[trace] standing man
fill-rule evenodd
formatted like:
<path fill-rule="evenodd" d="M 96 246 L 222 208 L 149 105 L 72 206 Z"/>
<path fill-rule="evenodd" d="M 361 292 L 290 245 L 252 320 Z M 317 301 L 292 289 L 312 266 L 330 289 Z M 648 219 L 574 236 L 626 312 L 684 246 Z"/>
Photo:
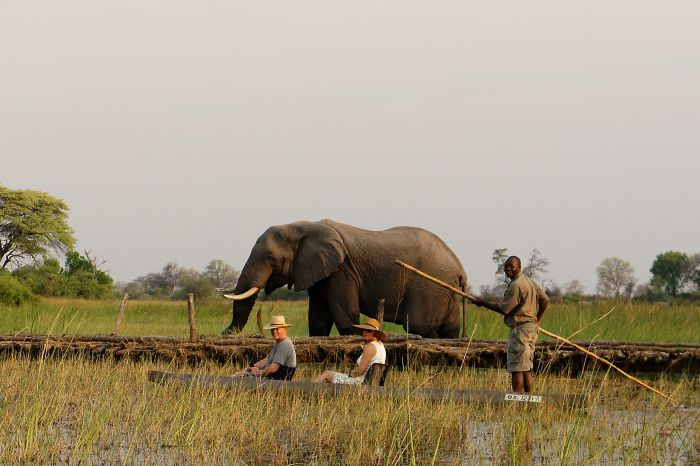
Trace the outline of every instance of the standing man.
<path fill-rule="evenodd" d="M 504 322 L 511 329 L 508 341 L 507 364 L 507 371 L 511 373 L 512 381 L 512 390 L 517 393 L 531 392 L 534 383 L 532 373 L 535 345 L 539 331 L 538 325 L 549 303 L 549 299 L 545 292 L 531 279 L 521 272 L 521 260 L 515 256 L 509 256 L 504 265 L 505 276 L 510 280 L 501 303 L 497 304 L 485 301 L 477 297 L 471 299 L 474 304 L 504 315 Z"/>
<path fill-rule="evenodd" d="M 233 377 L 243 377 L 247 376 L 262 377 L 278 380 L 291 380 L 294 374 L 296 366 L 296 355 L 294 345 L 287 336 L 287 328 L 293 326 L 290 324 L 286 324 L 284 316 L 271 316 L 271 322 L 262 328 L 270 331 L 276 343 L 267 357 L 244 369 L 233 374 Z"/>

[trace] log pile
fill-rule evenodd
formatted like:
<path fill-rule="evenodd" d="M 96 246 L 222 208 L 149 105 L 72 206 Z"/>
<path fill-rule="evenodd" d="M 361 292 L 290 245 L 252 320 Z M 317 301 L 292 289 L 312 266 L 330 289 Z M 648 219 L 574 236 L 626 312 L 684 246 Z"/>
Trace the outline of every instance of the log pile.
<path fill-rule="evenodd" d="M 33 357 L 78 355 L 97 358 L 171 361 L 181 363 L 197 363 L 205 360 L 246 364 L 265 358 L 273 343 L 273 339 L 258 337 L 200 337 L 193 341 L 184 338 L 166 337 L 137 337 L 106 335 L 0 335 L 0 354 L 24 354 Z M 505 367 L 506 344 L 503 340 L 423 339 L 419 337 L 392 336 L 385 343 L 389 363 L 395 366 L 439 365 L 488 368 Z M 641 343 L 606 341 L 578 341 L 577 343 L 629 372 L 683 372 L 700 373 L 700 345 L 677 343 Z M 353 362 L 361 353 L 362 340 L 356 336 L 343 337 L 309 337 L 293 339 L 299 363 L 317 363 L 332 364 Z M 606 368 L 572 347 L 548 340 L 540 339 L 537 344 L 535 358 L 535 370 L 579 372 L 583 370 Z"/>

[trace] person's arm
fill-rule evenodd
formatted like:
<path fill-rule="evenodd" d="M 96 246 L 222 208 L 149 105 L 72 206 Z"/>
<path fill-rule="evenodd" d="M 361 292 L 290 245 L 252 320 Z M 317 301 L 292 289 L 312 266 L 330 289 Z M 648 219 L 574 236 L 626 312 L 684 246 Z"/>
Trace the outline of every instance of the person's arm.
<path fill-rule="evenodd" d="M 474 296 L 469 299 L 472 303 L 479 307 L 483 307 L 500 314 L 504 314 L 499 305 L 484 300 L 478 297 Z"/>
<path fill-rule="evenodd" d="M 358 377 L 364 373 L 369 366 L 371 360 L 376 353 L 376 348 L 372 343 L 367 343 L 364 347 L 360 363 L 355 369 L 350 372 L 350 376 L 354 377 Z"/>
<path fill-rule="evenodd" d="M 267 367 L 260 371 L 258 372 L 260 372 L 258 376 L 262 377 L 266 377 L 273 374 L 277 372 L 281 366 L 280 364 L 276 362 L 271 362 Z"/>
<path fill-rule="evenodd" d="M 518 296 L 517 287 L 513 285 L 509 285 L 504 295 L 503 301 L 499 304 L 486 301 L 480 298 L 474 297 L 472 298 L 472 302 L 479 307 L 484 307 L 492 311 L 502 315 L 506 315 L 516 309 L 519 303 L 518 300 Z"/>
<path fill-rule="evenodd" d="M 254 376 L 259 376 L 260 372 L 265 369 L 268 365 L 268 359 L 264 358 L 246 369 L 247 372 L 251 372 Z"/>

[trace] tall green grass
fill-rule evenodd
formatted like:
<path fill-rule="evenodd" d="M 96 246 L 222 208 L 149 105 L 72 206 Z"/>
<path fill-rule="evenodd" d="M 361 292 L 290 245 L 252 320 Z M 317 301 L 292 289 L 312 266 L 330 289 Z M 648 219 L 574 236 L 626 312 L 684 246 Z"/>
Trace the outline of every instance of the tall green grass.
<path fill-rule="evenodd" d="M 150 369 L 187 371 L 210 374 L 231 374 L 237 367 L 208 364 L 187 368 L 158 363 L 123 361 L 90 361 L 79 358 L 32 360 L 22 357 L 0 358 L 0 370 L 4 375 L 0 388 L 0 464 L 353 464 L 683 464 L 697 458 L 700 438 L 699 410 L 673 408 L 662 400 L 619 379 L 609 378 L 606 373 L 588 373 L 574 382 L 559 375 L 541 374 L 536 381 L 545 392 L 585 392 L 596 402 L 587 410 L 559 406 L 485 405 L 448 401 L 434 402 L 413 395 L 404 399 L 385 399 L 365 390 L 341 395 L 288 393 L 172 384 L 146 383 L 146 372 Z M 483 388 L 507 385 L 507 375 L 502 371 L 421 368 L 392 373 L 390 384 L 401 386 L 435 385 Z M 658 380 L 665 389 L 688 404 L 700 402 L 692 378 Z M 301 366 L 296 377 L 307 381 L 317 376 L 321 368 Z"/>
<path fill-rule="evenodd" d="M 700 343 L 700 306 L 694 305 L 673 306 L 649 304 L 597 303 L 593 304 L 558 304 L 550 306 L 542 322 L 543 328 L 565 337 L 573 336 L 576 340 L 617 340 L 651 342 L 677 342 Z M 112 332 L 120 302 L 116 300 L 42 299 L 39 303 L 15 307 L 0 307 L 0 334 L 32 333 L 73 334 L 104 334 Z M 173 301 L 129 301 L 119 333 L 123 335 L 163 335 L 184 337 L 189 334 L 186 303 Z M 307 302 L 280 302 L 257 303 L 242 333 L 249 334 L 259 333 L 256 316 L 259 311 L 264 324 L 272 314 L 282 314 L 294 325 L 289 332 L 292 337 L 308 336 Z M 195 304 L 197 332 L 202 335 L 218 335 L 231 320 L 231 306 L 229 301 L 221 299 Z M 508 331 L 498 314 L 468 305 L 467 334 L 475 338 L 505 339 Z M 385 322 L 385 330 L 390 333 L 405 333 L 403 327 Z M 332 334 L 337 334 L 335 327 Z"/>

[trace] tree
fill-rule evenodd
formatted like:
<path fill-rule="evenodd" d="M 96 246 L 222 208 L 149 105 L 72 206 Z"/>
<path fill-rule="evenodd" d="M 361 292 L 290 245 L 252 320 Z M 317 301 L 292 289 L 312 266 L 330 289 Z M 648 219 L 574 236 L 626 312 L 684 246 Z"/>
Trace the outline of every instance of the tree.
<path fill-rule="evenodd" d="M 636 283 L 635 272 L 633 266 L 627 261 L 617 257 L 604 258 L 596 270 L 598 278 L 597 289 L 602 295 L 619 299 L 621 295 L 621 290 L 625 290 L 626 297 L 629 298 Z"/>
<path fill-rule="evenodd" d="M 233 267 L 222 260 L 217 259 L 215 260 L 211 260 L 205 269 L 204 276 L 208 277 L 214 284 L 218 288 L 230 290 L 234 288 L 241 273 Z"/>
<path fill-rule="evenodd" d="M 212 280 L 199 271 L 192 269 L 184 269 L 180 271 L 178 279 L 178 290 L 172 297 L 175 299 L 182 299 L 186 298 L 187 294 L 192 293 L 197 300 L 205 299 L 215 293 L 215 286 Z"/>
<path fill-rule="evenodd" d="M 12 272 L 12 275 L 27 285 L 35 294 L 45 296 L 61 296 L 64 289 L 65 280 L 65 276 L 58 260 L 54 258 L 49 258 L 40 263 L 35 263 L 19 267 Z"/>
<path fill-rule="evenodd" d="M 508 256 L 508 248 L 502 248 L 498 249 L 495 249 L 492 254 L 492 261 L 496 264 L 497 268 L 495 274 L 497 283 L 506 283 L 507 281 L 504 275 L 504 263 Z"/>
<path fill-rule="evenodd" d="M 0 303 L 10 305 L 18 306 L 25 303 L 36 301 L 36 297 L 27 285 L 4 270 L 0 270 Z"/>
<path fill-rule="evenodd" d="M 584 298 L 585 288 L 579 279 L 575 279 L 570 282 L 563 285 L 564 293 L 563 300 L 567 302 L 581 302 Z"/>
<path fill-rule="evenodd" d="M 564 287 L 565 294 L 583 295 L 585 291 L 585 288 L 580 280 L 575 279 L 565 284 Z"/>
<path fill-rule="evenodd" d="M 674 251 L 670 251 L 657 255 L 650 270 L 652 274 L 652 285 L 658 285 L 664 288 L 667 293 L 674 297 L 676 297 L 688 279 L 688 270 L 690 266 L 690 260 L 686 253 Z"/>
<path fill-rule="evenodd" d="M 0 269 L 7 269 L 12 266 L 17 267 L 27 260 L 37 260 L 42 257 L 46 257 L 51 250 L 62 253 L 72 248 L 75 242 L 72 231 L 67 222 L 69 208 L 64 201 L 55 198 L 44 192 L 25 190 L 12 190 L 0 185 Z"/>
<path fill-rule="evenodd" d="M 689 257 L 689 264 L 687 272 L 687 282 L 694 284 L 696 291 L 700 291 L 700 253 L 696 253 Z"/>
<path fill-rule="evenodd" d="M 527 276 L 532 279 L 536 279 L 539 274 L 548 272 L 547 267 L 551 262 L 540 254 L 542 253 L 537 249 L 533 249 L 529 256 L 527 265 L 523 267 L 522 272 Z"/>

